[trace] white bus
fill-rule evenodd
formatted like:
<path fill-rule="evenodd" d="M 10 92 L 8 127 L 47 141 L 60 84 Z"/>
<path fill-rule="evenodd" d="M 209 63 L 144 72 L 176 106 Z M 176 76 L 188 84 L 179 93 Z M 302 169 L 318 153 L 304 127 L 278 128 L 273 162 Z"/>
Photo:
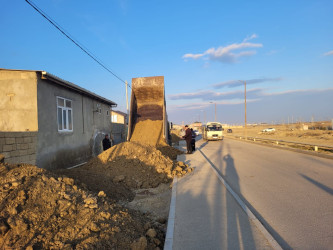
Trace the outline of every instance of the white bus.
<path fill-rule="evenodd" d="M 223 131 L 222 124 L 217 122 L 209 122 L 205 125 L 204 125 L 202 130 L 203 132 L 203 139 L 208 141 L 209 140 L 223 140 Z"/>

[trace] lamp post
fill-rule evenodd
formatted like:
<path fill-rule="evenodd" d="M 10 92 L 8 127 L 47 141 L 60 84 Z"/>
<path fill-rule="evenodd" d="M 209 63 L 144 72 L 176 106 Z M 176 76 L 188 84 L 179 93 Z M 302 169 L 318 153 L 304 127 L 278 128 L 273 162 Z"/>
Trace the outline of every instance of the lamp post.
<path fill-rule="evenodd" d="M 245 112 L 245 138 L 247 141 L 247 114 L 246 99 L 246 81 L 238 80 L 239 81 L 244 83 L 244 96 Z"/>
<path fill-rule="evenodd" d="M 203 122 L 202 123 L 206 124 L 206 111 L 204 110 L 199 110 L 203 112 Z"/>
<path fill-rule="evenodd" d="M 211 103 L 215 103 L 215 123 L 216 121 L 216 102 L 209 102 Z"/>

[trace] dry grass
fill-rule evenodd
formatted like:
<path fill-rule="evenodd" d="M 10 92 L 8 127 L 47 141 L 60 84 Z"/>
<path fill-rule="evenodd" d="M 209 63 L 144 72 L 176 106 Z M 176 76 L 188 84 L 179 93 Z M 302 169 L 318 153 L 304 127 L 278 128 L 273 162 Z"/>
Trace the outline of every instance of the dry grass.
<path fill-rule="evenodd" d="M 248 137 L 254 137 L 271 139 L 291 141 L 313 144 L 333 146 L 333 130 L 322 130 L 318 129 L 314 130 L 302 130 L 302 126 L 299 124 L 294 124 L 292 125 L 265 125 L 247 126 L 246 132 Z M 245 136 L 245 128 L 232 128 L 233 132 L 231 135 Z M 321 128 L 326 128 L 331 124 L 327 122 L 323 124 L 321 123 L 315 123 L 313 127 Z M 262 132 L 262 130 L 266 128 L 270 128 L 272 126 L 277 131 L 268 133 Z M 312 126 L 309 124 L 309 128 Z M 225 135 L 229 135 L 226 132 Z"/>

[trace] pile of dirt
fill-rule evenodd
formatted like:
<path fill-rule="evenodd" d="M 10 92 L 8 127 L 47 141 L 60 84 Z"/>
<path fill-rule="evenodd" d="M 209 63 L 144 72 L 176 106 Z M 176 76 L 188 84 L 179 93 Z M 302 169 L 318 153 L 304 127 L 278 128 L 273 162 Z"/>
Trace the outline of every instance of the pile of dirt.
<path fill-rule="evenodd" d="M 179 134 L 179 131 L 172 130 L 171 133 L 171 140 L 173 144 L 174 142 L 177 146 L 179 143 L 179 141 L 183 140 Z"/>
<path fill-rule="evenodd" d="M 33 166 L 0 164 L 0 221 L 0 249 L 12 248 L 21 249 L 97 249 L 151 249 L 163 247 L 164 235 L 163 227 L 158 222 L 152 222 L 145 216 L 137 211 L 125 208 L 112 200 L 102 191 L 94 193 L 76 185 L 73 179 L 55 174 Z"/>
<path fill-rule="evenodd" d="M 163 155 L 168 157 L 173 160 L 177 160 L 177 156 L 185 153 L 185 152 L 175 148 L 168 145 L 163 145 L 165 146 L 160 145 L 158 146 L 157 147 L 157 148 Z"/>
<path fill-rule="evenodd" d="M 132 200 L 134 197 L 133 189 L 154 188 L 163 183 L 170 183 L 174 176 L 182 176 L 193 170 L 182 162 L 173 161 L 168 157 L 164 155 L 156 147 L 144 145 L 136 142 L 125 142 L 114 146 L 100 154 L 98 157 L 94 158 L 84 165 L 76 169 L 58 170 L 57 172 L 67 175 L 79 180 L 86 185 L 88 189 L 95 191 L 103 190 L 109 196 L 116 200 Z M 178 152 L 171 149 L 167 149 L 171 152 Z"/>
<path fill-rule="evenodd" d="M 162 183 L 170 183 L 175 175 L 180 177 L 194 170 L 185 164 L 174 160 L 178 155 L 184 152 L 169 146 L 161 146 L 157 149 L 156 147 L 144 145 L 136 142 L 125 142 L 116 145 L 105 151 L 98 156 L 79 168 L 54 170 L 54 172 L 60 174 L 68 176 L 77 180 L 87 189 L 97 192 L 102 190 L 111 198 L 117 201 L 132 201 L 135 195 L 134 189 L 156 188 Z"/>
<path fill-rule="evenodd" d="M 91 168 L 79 167 L 72 169 L 65 169 L 51 170 L 55 173 L 61 175 L 65 175 L 69 177 L 74 179 L 77 183 L 76 184 L 81 186 L 94 192 L 98 192 L 102 190 L 105 192 L 108 197 L 116 201 L 122 200 L 125 201 L 130 201 L 134 199 L 135 193 L 122 182 L 113 182 L 113 178 L 110 178 L 109 174 L 103 172 L 103 170 L 99 167 L 95 168 L 97 169 Z"/>

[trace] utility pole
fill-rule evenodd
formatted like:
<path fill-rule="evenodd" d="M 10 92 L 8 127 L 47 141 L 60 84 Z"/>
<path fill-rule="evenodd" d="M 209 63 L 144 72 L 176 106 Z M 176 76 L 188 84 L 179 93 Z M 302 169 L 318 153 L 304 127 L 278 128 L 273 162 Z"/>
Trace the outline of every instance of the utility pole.
<path fill-rule="evenodd" d="M 216 101 L 215 103 L 215 123 L 216 121 Z"/>
<path fill-rule="evenodd" d="M 215 103 L 215 123 L 216 121 L 216 102 L 214 102 L 210 101 L 212 102 L 208 102 L 212 104 Z"/>
<path fill-rule="evenodd" d="M 241 80 L 238 80 L 238 81 L 243 83 L 244 81 L 244 96 L 245 112 L 245 121 L 244 134 L 245 134 L 244 136 L 247 141 L 247 113 L 246 98 L 246 81 L 244 80 L 245 81 Z"/>
<path fill-rule="evenodd" d="M 127 118 L 127 122 L 128 120 L 129 113 L 128 100 L 128 83 L 129 82 L 125 81 L 126 89 L 126 104 Z"/>
<path fill-rule="evenodd" d="M 129 82 L 125 81 L 126 95 L 126 106 L 127 120 L 126 118 L 127 122 L 126 120 L 127 126 L 127 140 L 129 140 L 128 135 L 129 137 L 129 126 L 128 128 L 129 122 L 129 114 L 128 99 L 128 83 Z"/>
<path fill-rule="evenodd" d="M 245 104 L 245 138 L 247 141 L 247 114 L 246 99 L 246 81 L 244 81 L 244 90 Z"/>

